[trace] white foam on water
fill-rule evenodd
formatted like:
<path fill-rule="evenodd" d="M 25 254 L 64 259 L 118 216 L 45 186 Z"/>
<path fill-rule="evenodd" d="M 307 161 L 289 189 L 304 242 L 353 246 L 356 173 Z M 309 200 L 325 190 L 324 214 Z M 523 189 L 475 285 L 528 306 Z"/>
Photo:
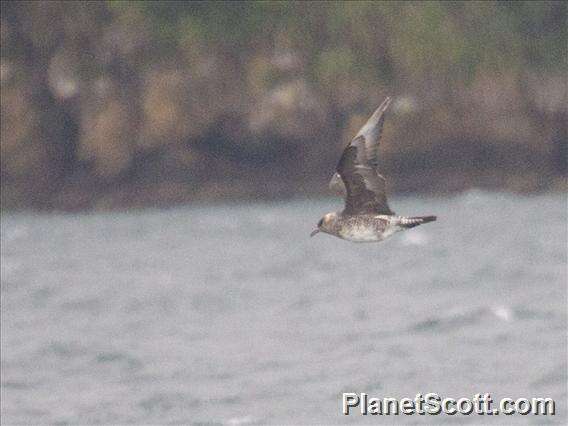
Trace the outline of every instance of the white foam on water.
<path fill-rule="evenodd" d="M 506 306 L 495 306 L 491 308 L 491 312 L 498 318 L 504 321 L 509 322 L 513 320 L 514 318 L 514 313 L 512 309 Z"/>
<path fill-rule="evenodd" d="M 242 417 L 237 417 L 231 418 L 225 423 L 230 426 L 237 426 L 242 425 L 253 424 L 257 422 L 257 421 L 254 417 L 250 416 L 246 416 Z"/>
<path fill-rule="evenodd" d="M 401 243 L 406 246 L 422 246 L 426 245 L 429 241 L 429 236 L 424 231 L 414 230 L 407 230 L 409 231 L 404 231 L 401 239 Z"/>

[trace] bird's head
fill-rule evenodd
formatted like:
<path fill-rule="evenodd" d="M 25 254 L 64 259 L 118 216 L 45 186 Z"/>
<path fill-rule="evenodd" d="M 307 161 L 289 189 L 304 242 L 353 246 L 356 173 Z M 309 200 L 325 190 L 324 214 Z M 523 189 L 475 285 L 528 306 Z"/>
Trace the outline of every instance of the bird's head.
<path fill-rule="evenodd" d="M 328 213 L 321 218 L 317 225 L 317 228 L 309 235 L 312 237 L 320 232 L 328 233 L 332 233 L 333 225 L 337 218 L 337 213 Z"/>

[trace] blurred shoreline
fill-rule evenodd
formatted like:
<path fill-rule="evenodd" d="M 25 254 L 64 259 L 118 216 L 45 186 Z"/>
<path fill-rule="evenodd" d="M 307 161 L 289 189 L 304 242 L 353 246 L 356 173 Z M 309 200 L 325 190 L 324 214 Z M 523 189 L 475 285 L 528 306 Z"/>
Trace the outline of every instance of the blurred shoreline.
<path fill-rule="evenodd" d="M 527 193 L 567 190 L 568 167 L 567 2 L 327 2 L 1 2 L 1 132 L 0 157 L 2 210 L 90 210 L 182 204 L 211 199 L 268 199 L 327 194 L 327 182 L 346 143 L 387 95 L 394 98 L 385 123 L 380 159 L 391 193 L 452 193 L 472 188 Z"/>
<path fill-rule="evenodd" d="M 265 182 L 261 185 L 253 186 L 248 182 L 209 182 L 201 186 L 189 184 L 166 182 L 145 185 L 125 182 L 111 187 L 86 189 L 80 184 L 67 186 L 63 192 L 57 194 L 51 202 L 31 206 L 27 203 L 19 204 L 17 194 L 10 193 L 18 188 L 2 187 L 2 212 L 32 211 L 47 212 L 125 211 L 133 209 L 163 208 L 195 204 L 257 202 L 284 201 L 310 198 L 317 199 L 333 197 L 332 193 L 327 190 L 327 181 L 318 179 L 313 182 Z M 527 196 L 549 193 L 568 193 L 568 185 L 566 178 L 559 176 L 551 177 L 544 185 L 538 176 L 496 175 L 476 176 L 477 185 L 470 180 L 471 176 L 461 174 L 457 176 L 432 176 L 426 181 L 419 175 L 401 176 L 399 181 L 387 181 L 388 195 L 393 196 L 409 196 L 417 194 L 446 197 L 478 190 L 482 191 L 515 194 Z M 446 184 L 449 179 L 453 182 L 451 187 Z"/>

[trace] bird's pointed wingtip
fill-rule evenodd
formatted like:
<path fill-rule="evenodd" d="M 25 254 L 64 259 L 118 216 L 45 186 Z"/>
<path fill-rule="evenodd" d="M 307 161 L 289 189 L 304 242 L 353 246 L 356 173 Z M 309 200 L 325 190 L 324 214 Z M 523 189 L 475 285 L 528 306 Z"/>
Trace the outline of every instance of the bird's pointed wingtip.
<path fill-rule="evenodd" d="M 370 117 L 369 121 L 372 122 L 378 121 L 388 108 L 390 105 L 393 98 L 391 96 L 387 96 L 384 100 L 377 108 L 374 112 L 372 116 Z"/>
<path fill-rule="evenodd" d="M 392 96 L 387 96 L 383 102 L 380 105 L 374 112 L 367 122 L 362 128 L 358 134 L 358 135 L 365 131 L 378 125 L 380 126 L 382 124 L 383 116 L 385 112 L 388 108 L 392 100 Z"/>
<path fill-rule="evenodd" d="M 383 110 L 383 111 L 387 109 L 389 106 L 393 98 L 391 96 L 387 96 L 380 106 L 379 105 L 379 109 Z"/>

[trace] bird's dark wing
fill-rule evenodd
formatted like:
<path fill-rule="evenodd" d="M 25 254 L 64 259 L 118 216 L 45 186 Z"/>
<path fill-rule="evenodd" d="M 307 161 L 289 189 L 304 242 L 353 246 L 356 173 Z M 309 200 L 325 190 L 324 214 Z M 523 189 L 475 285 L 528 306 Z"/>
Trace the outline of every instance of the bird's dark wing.
<path fill-rule="evenodd" d="M 367 166 L 365 161 L 360 161 L 364 155 L 364 137 L 359 136 L 345 149 L 338 165 L 337 172 L 340 176 L 345 186 L 346 190 L 345 206 L 344 213 L 350 215 L 370 213 L 390 215 L 394 214 L 390 209 L 387 202 L 385 188 L 385 181 L 383 177 L 376 172 L 374 168 Z"/>
<path fill-rule="evenodd" d="M 384 177 L 377 172 L 378 161 L 378 149 L 381 132 L 384 120 L 384 113 L 390 103 L 390 98 L 387 98 L 375 112 L 351 142 L 345 149 L 340 160 L 330 185 L 340 179 L 346 190 L 344 214 L 361 214 L 366 213 L 390 215 L 395 214 L 390 210 L 386 197 L 386 183 Z"/>

